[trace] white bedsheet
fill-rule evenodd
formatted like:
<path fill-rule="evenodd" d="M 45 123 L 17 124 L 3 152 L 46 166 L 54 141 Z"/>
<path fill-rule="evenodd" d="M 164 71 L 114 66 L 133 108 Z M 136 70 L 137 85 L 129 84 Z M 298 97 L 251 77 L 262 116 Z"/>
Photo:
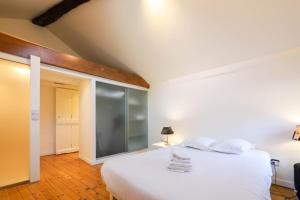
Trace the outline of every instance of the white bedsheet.
<path fill-rule="evenodd" d="M 256 150 L 252 150 L 240 155 L 234 155 L 203 151 L 188 148 L 176 147 L 176 151 L 181 151 L 192 158 L 193 171 L 189 173 L 179 173 L 167 171 L 167 168 L 170 158 L 171 147 L 133 155 L 128 155 L 112 159 L 105 162 L 102 168 L 102 176 L 110 192 L 115 195 L 118 200 L 185 200 L 183 199 L 195 200 L 270 200 L 270 190 L 272 172 L 270 164 L 270 157 L 268 153 Z"/>

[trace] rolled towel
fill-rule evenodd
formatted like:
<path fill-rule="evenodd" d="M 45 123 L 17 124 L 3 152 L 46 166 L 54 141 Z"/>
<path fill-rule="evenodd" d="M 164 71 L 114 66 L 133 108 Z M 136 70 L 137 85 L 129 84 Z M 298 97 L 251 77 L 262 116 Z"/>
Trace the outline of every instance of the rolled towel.
<path fill-rule="evenodd" d="M 184 157 L 180 155 L 178 155 L 178 154 L 173 152 L 172 154 L 172 158 L 177 159 L 183 161 L 187 161 L 192 160 L 188 157 Z"/>

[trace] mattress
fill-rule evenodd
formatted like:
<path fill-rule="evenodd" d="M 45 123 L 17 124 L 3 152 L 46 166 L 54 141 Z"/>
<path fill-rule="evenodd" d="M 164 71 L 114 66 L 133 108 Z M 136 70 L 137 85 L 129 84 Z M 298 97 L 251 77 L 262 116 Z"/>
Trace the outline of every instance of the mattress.
<path fill-rule="evenodd" d="M 253 150 L 247 152 L 240 155 L 226 154 L 214 152 L 202 151 L 178 146 L 165 148 L 132 155 L 128 155 L 111 159 L 105 162 L 101 170 L 101 173 L 108 189 L 118 200 L 181 200 L 185 199 L 194 200 L 270 200 L 270 192 L 272 172 L 269 154 L 263 151 Z M 182 173 L 172 172 L 167 170 L 172 149 L 170 148 L 174 148 L 192 158 L 193 171 L 188 173 Z"/>

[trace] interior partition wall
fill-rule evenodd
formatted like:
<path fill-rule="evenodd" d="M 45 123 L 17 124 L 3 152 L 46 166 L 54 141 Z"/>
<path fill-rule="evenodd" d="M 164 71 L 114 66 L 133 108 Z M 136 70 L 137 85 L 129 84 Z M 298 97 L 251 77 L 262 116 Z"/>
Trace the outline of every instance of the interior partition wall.
<path fill-rule="evenodd" d="M 96 158 L 99 158 L 125 152 L 130 152 L 146 148 L 148 144 L 147 123 L 147 92 L 145 91 L 118 86 L 100 82 L 96 82 Z"/>
<path fill-rule="evenodd" d="M 0 91 L 1 95 L 0 102 L 0 131 L 1 129 L 0 138 L 0 187 L 10 185 L 29 180 L 30 176 L 29 172 L 30 162 L 30 146 L 29 142 L 30 138 L 30 120 L 29 116 L 30 110 L 30 69 L 28 65 L 18 63 L 1 59 L 0 60 Z"/>

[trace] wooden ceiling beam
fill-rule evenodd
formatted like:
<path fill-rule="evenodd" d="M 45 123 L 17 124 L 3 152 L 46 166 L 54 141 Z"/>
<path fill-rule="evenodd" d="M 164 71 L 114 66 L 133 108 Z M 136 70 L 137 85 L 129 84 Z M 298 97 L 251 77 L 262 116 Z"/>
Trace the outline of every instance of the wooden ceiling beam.
<path fill-rule="evenodd" d="M 73 9 L 84 3 L 88 2 L 90 0 L 64 0 L 59 3 L 55 5 L 42 14 L 32 19 L 32 23 L 44 27 L 56 21 L 64 15 Z"/>
<path fill-rule="evenodd" d="M 40 57 L 42 63 L 51 65 L 75 71 L 108 79 L 133 85 L 140 86 L 145 88 L 149 88 L 150 86 L 143 78 L 138 75 L 134 73 L 130 73 L 116 68 L 110 67 L 85 60 L 68 54 L 60 53 L 54 50 L 34 44 L 30 42 L 22 40 L 0 32 L 0 52 L 11 54 L 21 57 L 26 58 L 30 58 L 30 55 L 34 55 Z"/>

